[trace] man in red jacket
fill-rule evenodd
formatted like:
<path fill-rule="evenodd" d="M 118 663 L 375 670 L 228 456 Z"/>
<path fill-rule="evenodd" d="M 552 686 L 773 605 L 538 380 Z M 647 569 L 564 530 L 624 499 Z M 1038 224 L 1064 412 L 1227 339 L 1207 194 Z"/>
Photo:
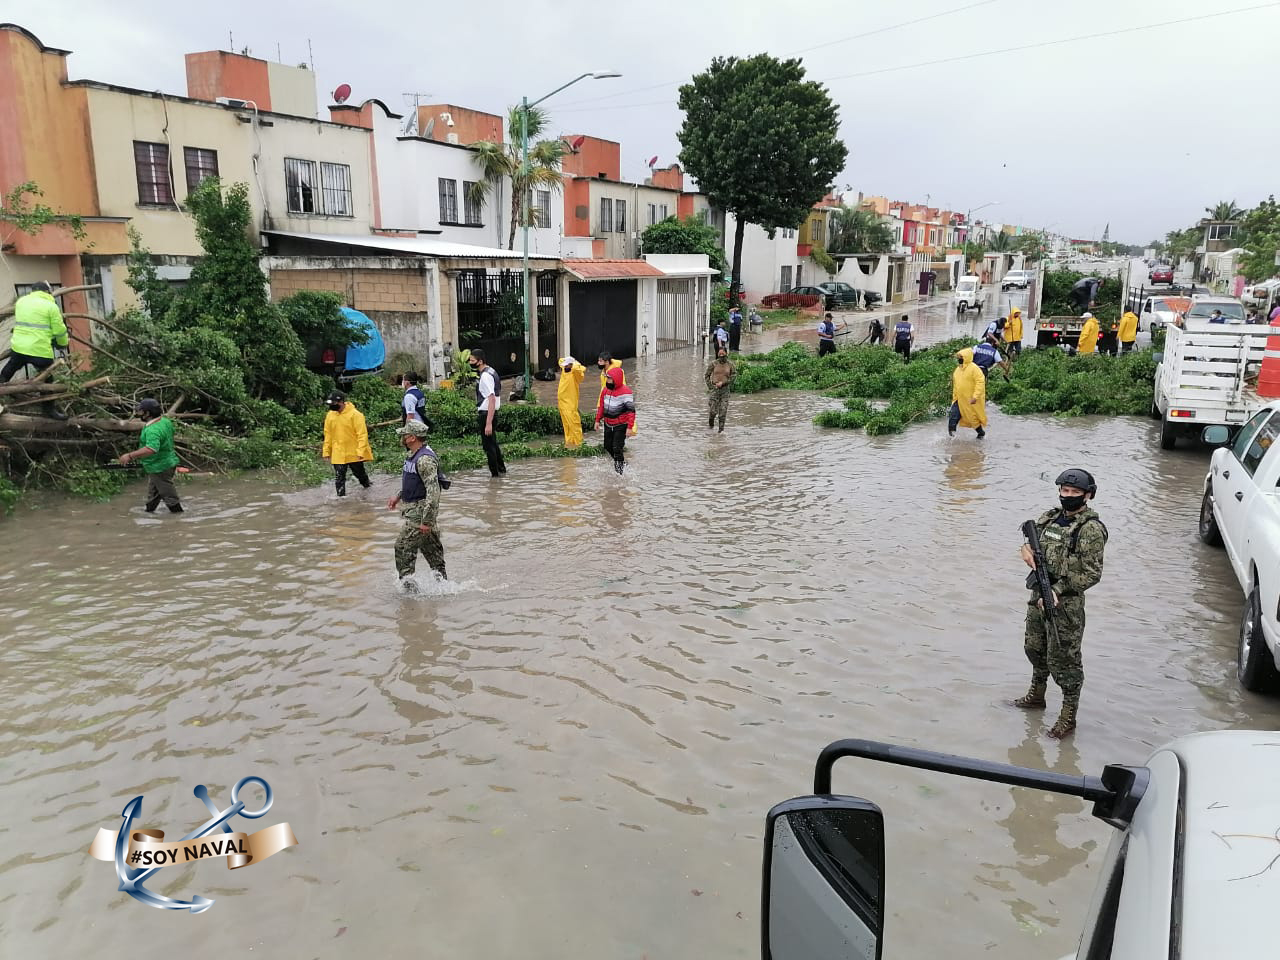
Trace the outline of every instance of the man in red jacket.
<path fill-rule="evenodd" d="M 604 448 L 612 456 L 616 472 L 621 476 L 625 467 L 624 452 L 625 439 L 628 433 L 635 435 L 635 409 L 633 392 L 626 386 L 624 372 L 619 368 L 609 368 L 605 373 L 606 387 L 600 398 L 595 420 L 598 425 L 602 419 L 605 425 L 604 438 Z"/>

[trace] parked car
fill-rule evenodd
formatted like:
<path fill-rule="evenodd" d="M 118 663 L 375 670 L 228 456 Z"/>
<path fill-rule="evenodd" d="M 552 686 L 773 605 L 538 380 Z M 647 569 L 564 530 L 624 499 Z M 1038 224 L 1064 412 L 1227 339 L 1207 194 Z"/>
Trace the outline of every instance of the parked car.
<path fill-rule="evenodd" d="M 1030 283 L 1036 276 L 1036 272 L 1032 270 L 1011 270 L 1001 280 L 1001 291 L 1007 291 L 1012 288 L 1027 289 Z"/>
<path fill-rule="evenodd" d="M 829 310 L 834 308 L 835 298 L 817 286 L 798 286 L 777 294 L 770 294 L 761 299 L 761 305 L 771 309 L 791 307 L 810 307 L 816 305 L 820 305 Z"/>
<path fill-rule="evenodd" d="M 1260 309 L 1264 315 L 1269 313 L 1273 303 L 1280 299 L 1280 279 L 1273 278 L 1259 283 L 1246 286 L 1241 293 L 1241 301 L 1245 306 Z"/>
<path fill-rule="evenodd" d="M 841 740 L 828 745 L 818 757 L 812 794 L 777 804 L 766 815 L 763 849 L 762 956 L 776 960 L 867 960 L 904 955 L 903 949 L 886 948 L 886 934 L 929 920 L 913 912 L 908 879 L 899 883 L 907 897 L 888 903 L 886 877 L 896 866 L 902 878 L 930 869 L 930 858 L 963 855 L 964 834 L 943 824 L 924 860 L 886 857 L 886 817 L 878 805 L 861 797 L 832 795 L 832 767 L 838 759 L 853 757 L 1088 800 L 1093 817 L 1114 829 L 1074 957 L 1083 960 L 1259 960 L 1276 955 L 1273 911 L 1276 893 L 1274 833 L 1280 820 L 1280 765 L 1269 759 L 1277 737 L 1272 731 L 1221 730 L 1182 737 L 1154 751 L 1142 766 L 1112 763 L 1095 776 L 1052 772 L 867 740 Z M 953 901 L 945 923 L 954 943 L 993 940 L 960 898 Z M 1015 951 L 1019 956 L 1053 958 L 1026 942 Z M 981 796 L 953 788 L 942 797 L 965 797 L 977 809 Z M 896 833 L 908 833 L 911 824 L 897 824 Z M 1053 829 L 1052 813 L 1043 826 Z"/>
<path fill-rule="evenodd" d="M 367 339 L 363 344 L 338 344 L 314 342 L 306 344 L 306 366 L 314 372 L 333 379 L 338 383 L 346 384 L 361 375 L 378 373 L 382 370 L 386 357 L 385 345 L 377 328 L 365 314 L 348 307 L 341 307 L 340 311 L 352 327 L 365 332 Z"/>
<path fill-rule="evenodd" d="M 853 309 L 857 307 L 859 299 L 859 291 L 847 283 L 835 281 L 818 284 L 818 287 L 834 298 L 838 308 L 846 308 Z"/>
<path fill-rule="evenodd" d="M 1173 283 L 1174 271 L 1172 265 L 1160 264 L 1151 268 L 1149 272 L 1149 282 L 1153 284 L 1158 283 Z"/>
<path fill-rule="evenodd" d="M 1273 401 L 1264 407 L 1233 434 L 1224 426 L 1209 427 L 1203 432 L 1205 441 L 1221 445 L 1212 456 L 1204 484 L 1198 532 L 1203 542 L 1224 548 L 1245 597 L 1240 629 L 1237 672 L 1240 684 L 1250 691 L 1274 690 L 1280 680 L 1280 508 L 1275 494 L 1280 481 L 1280 401 Z"/>

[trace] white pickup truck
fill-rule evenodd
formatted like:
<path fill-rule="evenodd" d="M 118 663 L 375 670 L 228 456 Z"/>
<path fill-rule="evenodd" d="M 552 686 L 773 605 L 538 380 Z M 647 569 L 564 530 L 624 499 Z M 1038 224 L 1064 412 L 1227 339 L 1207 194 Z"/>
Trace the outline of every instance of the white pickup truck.
<path fill-rule="evenodd" d="M 1280 809 L 1279 737 L 1272 731 L 1220 731 L 1186 736 L 1155 751 L 1143 766 L 1107 765 L 1099 776 L 1073 776 L 865 740 L 840 740 L 823 749 L 815 769 L 814 794 L 778 804 L 767 814 L 764 845 L 762 948 L 763 960 L 872 960 L 904 953 L 883 947 L 893 933 L 884 918 L 901 927 L 916 923 L 910 900 L 885 903 L 886 854 L 884 813 L 868 799 L 831 794 L 831 768 L 838 758 L 858 757 L 1092 800 L 1094 816 L 1114 828 L 1074 960 L 1270 960 L 1277 955 L 1274 918 L 1277 901 Z M 995 931 L 965 929 L 963 900 L 958 898 L 947 932 L 956 946 L 993 940 Z M 937 836 L 936 856 L 963 856 L 963 836 Z M 911 875 L 929 866 L 910 862 L 899 869 Z"/>
<path fill-rule="evenodd" d="M 1215 425 L 1234 427 L 1244 424 L 1262 405 L 1256 393 L 1256 380 L 1264 353 L 1269 327 L 1243 324 L 1243 314 L 1236 323 L 1211 323 L 1204 312 L 1218 308 L 1217 300 L 1197 298 L 1180 325 L 1168 325 L 1163 351 L 1156 369 L 1151 415 L 1162 422 L 1160 445 L 1164 450 L 1173 449 L 1179 436 L 1198 436 L 1205 427 Z"/>
<path fill-rule="evenodd" d="M 1198 533 L 1204 543 L 1225 546 L 1228 557 L 1246 598 L 1240 628 L 1238 675 L 1241 684 L 1250 691 L 1274 690 L 1280 677 L 1276 664 L 1280 663 L 1280 442 L 1280 401 L 1272 401 L 1231 436 L 1225 428 L 1209 428 L 1203 432 L 1206 442 L 1225 444 L 1214 452 L 1205 478 Z"/>

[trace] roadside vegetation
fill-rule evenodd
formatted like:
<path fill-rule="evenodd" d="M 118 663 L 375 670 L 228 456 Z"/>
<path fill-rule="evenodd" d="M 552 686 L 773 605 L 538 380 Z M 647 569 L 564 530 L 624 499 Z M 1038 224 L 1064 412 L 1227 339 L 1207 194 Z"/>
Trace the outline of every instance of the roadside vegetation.
<path fill-rule="evenodd" d="M 899 433 L 912 423 L 944 416 L 950 405 L 954 351 L 972 346 L 972 339 L 959 339 L 917 351 L 909 364 L 887 346 L 850 346 L 819 359 L 802 344 L 791 343 L 767 354 L 741 357 L 733 391 L 748 394 L 768 389 L 815 390 L 844 401 L 844 409 L 824 412 L 814 419 L 819 426 L 846 429 L 864 429 L 871 435 Z M 1121 356 L 1089 355 L 1069 356 L 1061 350 L 1027 350 L 1014 362 L 1009 380 L 998 368 L 988 380 L 987 399 L 1009 414 L 1053 413 L 1062 416 L 1089 415 L 1145 415 L 1150 409 L 1155 367 L 1150 349 Z"/>

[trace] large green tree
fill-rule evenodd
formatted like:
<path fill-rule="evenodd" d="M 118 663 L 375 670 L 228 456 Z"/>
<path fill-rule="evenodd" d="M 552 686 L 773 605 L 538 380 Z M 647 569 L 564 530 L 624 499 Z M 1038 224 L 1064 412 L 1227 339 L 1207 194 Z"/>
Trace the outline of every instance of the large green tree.
<path fill-rule="evenodd" d="M 517 225 L 524 222 L 521 209 L 521 198 L 530 196 L 534 189 L 547 190 L 554 194 L 562 190 L 561 163 L 569 147 L 559 138 L 536 140 L 548 129 L 549 115 L 537 106 L 527 110 L 528 168 L 524 167 L 521 151 L 522 121 L 523 107 L 516 106 L 509 109 L 507 143 L 481 141 L 472 145 L 475 163 L 483 175 L 473 188 L 472 199 L 480 203 L 506 179 L 512 184 L 508 249 L 513 249 Z M 527 208 L 529 226 L 547 225 L 536 223 L 536 213 L 531 202 Z"/>
<path fill-rule="evenodd" d="M 881 254 L 890 252 L 894 244 L 894 233 L 891 227 L 871 210 L 842 207 L 833 213 L 830 222 L 827 249 L 834 253 L 870 253 Z"/>
<path fill-rule="evenodd" d="M 1244 253 L 1241 258 L 1240 270 L 1249 282 L 1253 283 L 1277 274 L 1276 256 L 1280 253 L 1280 205 L 1272 194 L 1244 216 L 1243 223 L 1245 238 L 1243 244 Z"/>
<path fill-rule="evenodd" d="M 711 268 L 723 274 L 726 264 L 719 231 L 708 225 L 702 217 L 689 216 L 682 219 L 669 217 L 646 228 L 641 238 L 643 252 L 647 254 L 706 254 Z"/>
<path fill-rule="evenodd" d="M 1233 201 L 1220 201 L 1213 206 L 1205 208 L 1205 212 L 1211 220 L 1220 221 L 1231 221 L 1237 219 L 1245 212 Z"/>
<path fill-rule="evenodd" d="M 716 57 L 708 68 L 680 87 L 678 103 L 685 116 L 679 135 L 681 146 L 679 160 L 714 206 L 736 217 L 729 302 L 736 302 L 741 279 L 742 247 L 746 223 L 756 223 L 772 234 L 776 227 L 799 227 L 845 165 L 848 150 L 839 138 L 839 111 L 823 85 L 806 79 L 800 59 L 779 60 L 764 53 L 746 59 Z"/>

